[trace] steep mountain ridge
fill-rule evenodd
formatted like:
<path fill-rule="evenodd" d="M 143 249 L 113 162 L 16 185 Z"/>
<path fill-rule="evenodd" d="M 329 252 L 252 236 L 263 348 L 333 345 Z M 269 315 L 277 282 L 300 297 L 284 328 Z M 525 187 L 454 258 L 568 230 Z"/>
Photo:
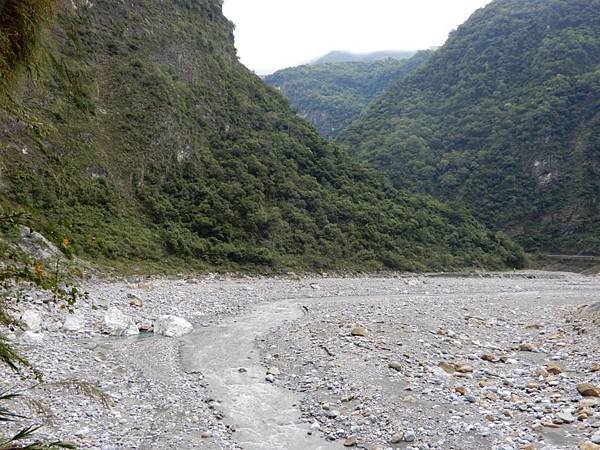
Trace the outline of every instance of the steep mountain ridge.
<path fill-rule="evenodd" d="M 57 17 L 35 7 L 41 4 L 30 0 L 26 23 L 49 23 L 48 28 L 36 27 L 37 46 L 28 45 L 27 57 L 8 69 L 0 98 L 0 205 L 4 211 L 24 211 L 24 223 L 40 231 L 65 250 L 99 262 L 129 266 L 141 263 L 160 268 L 170 264 L 197 268 L 270 269 L 300 268 L 375 269 L 383 267 L 408 270 L 443 269 L 471 266 L 492 267 L 522 265 L 522 252 L 503 236 L 491 233 L 463 211 L 450 208 L 430 198 L 399 193 L 370 169 L 351 161 L 344 151 L 328 143 L 288 108 L 286 101 L 238 62 L 233 42 L 232 24 L 222 15 L 220 0 L 175 0 L 167 8 L 162 0 L 117 1 L 57 0 Z M 0 28 L 4 35 L 15 17 L 3 16 Z M 3 6 L 15 4 L 18 0 L 7 0 Z M 38 13 L 49 16 L 32 20 Z"/>
<path fill-rule="evenodd" d="M 451 35 L 445 45 L 415 74 L 392 85 L 339 139 L 357 156 L 384 170 L 398 187 L 431 194 L 467 207 L 489 226 L 507 231 L 530 249 L 551 252 L 600 253 L 600 138 L 600 0 L 496 0 L 477 12 Z"/>
<path fill-rule="evenodd" d="M 266 82 L 281 91 L 290 101 L 292 107 L 325 137 L 333 138 L 361 114 L 368 104 L 372 101 L 394 81 L 401 80 L 415 71 L 431 57 L 432 51 L 422 51 L 408 59 L 386 59 L 373 62 L 342 62 L 300 66 L 281 70 L 264 78 Z"/>

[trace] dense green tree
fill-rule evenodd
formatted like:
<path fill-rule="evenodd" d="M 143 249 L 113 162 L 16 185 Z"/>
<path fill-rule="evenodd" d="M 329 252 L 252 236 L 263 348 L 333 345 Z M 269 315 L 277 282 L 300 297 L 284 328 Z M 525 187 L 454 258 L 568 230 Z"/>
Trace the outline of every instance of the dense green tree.
<path fill-rule="evenodd" d="M 66 236 L 74 253 L 107 264 L 190 265 L 196 268 L 248 269 L 297 267 L 304 268 L 438 270 L 468 266 L 499 267 L 521 265 L 522 252 L 505 237 L 491 233 L 469 215 L 427 197 L 400 193 L 368 167 L 352 161 L 338 146 L 330 144 L 291 111 L 283 97 L 238 63 L 233 43 L 232 24 L 222 15 L 220 0 L 174 0 L 167 8 L 162 0 L 128 2 L 72 0 L 60 2 L 58 14 L 47 30 L 38 29 L 39 44 L 19 66 L 10 67 L 16 84 L 4 85 L 0 97 L 0 207 L 25 210 L 27 223 L 60 244 Z M 48 11 L 33 9 L 28 19 Z"/>
<path fill-rule="evenodd" d="M 375 99 L 392 82 L 404 78 L 416 70 L 428 60 L 433 52 L 423 51 L 408 59 L 397 59 L 389 58 L 368 62 L 360 61 L 319 63 L 281 70 L 265 78 L 266 82 L 276 88 L 289 99 L 291 106 L 323 135 L 329 138 L 333 138 L 359 116 L 369 103 Z"/>
<path fill-rule="evenodd" d="M 393 84 L 339 139 L 357 156 L 384 170 L 398 187 L 429 194 L 465 206 L 490 227 L 503 230 L 516 237 L 531 250 L 566 252 L 600 252 L 600 200 L 600 132 L 600 0 L 495 0 L 451 34 L 446 44 L 416 73 Z"/>

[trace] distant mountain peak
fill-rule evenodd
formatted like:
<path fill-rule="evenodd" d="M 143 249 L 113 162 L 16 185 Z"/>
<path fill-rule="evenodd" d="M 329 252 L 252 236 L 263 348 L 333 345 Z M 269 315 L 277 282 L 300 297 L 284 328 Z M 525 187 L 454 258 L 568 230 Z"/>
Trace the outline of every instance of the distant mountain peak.
<path fill-rule="evenodd" d="M 409 50 L 390 50 L 361 53 L 356 53 L 347 51 L 335 50 L 337 51 L 332 51 L 310 63 L 312 65 L 316 65 L 329 63 L 346 62 L 373 62 L 388 59 L 405 59 L 414 55 L 417 51 Z"/>

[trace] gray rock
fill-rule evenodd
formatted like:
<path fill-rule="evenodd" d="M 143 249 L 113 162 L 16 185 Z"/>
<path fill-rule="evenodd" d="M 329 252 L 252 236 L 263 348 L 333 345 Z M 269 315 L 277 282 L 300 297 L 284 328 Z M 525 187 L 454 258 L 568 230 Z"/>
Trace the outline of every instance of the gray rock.
<path fill-rule="evenodd" d="M 143 301 L 138 297 L 132 294 L 128 294 L 128 298 L 131 300 L 129 302 L 130 306 L 140 308 L 144 307 L 143 306 Z"/>
<path fill-rule="evenodd" d="M 569 424 L 575 422 L 576 418 L 569 412 L 565 411 L 566 412 L 561 412 L 556 415 L 556 417 L 565 423 Z"/>
<path fill-rule="evenodd" d="M 26 331 L 21 335 L 20 340 L 21 344 L 29 345 L 33 345 L 33 346 L 42 344 L 44 340 L 44 336 L 42 333 L 38 333 L 31 331 Z"/>
<path fill-rule="evenodd" d="M 84 322 L 82 318 L 73 314 L 71 314 L 66 317 L 62 327 L 63 330 L 69 332 L 82 332 L 85 326 Z"/>
<path fill-rule="evenodd" d="M 404 433 L 404 441 L 407 442 L 413 442 L 416 438 L 415 432 L 411 430 L 409 430 Z"/>
<path fill-rule="evenodd" d="M 62 252 L 58 248 L 39 233 L 32 230 L 25 226 L 21 226 L 20 229 L 21 240 L 19 244 L 21 249 L 35 260 L 44 260 L 52 258 L 58 258 L 62 256 Z"/>
<path fill-rule="evenodd" d="M 352 435 L 352 436 L 347 437 L 343 444 L 346 447 L 351 447 L 356 445 L 358 441 L 356 436 Z"/>
<path fill-rule="evenodd" d="M 402 364 L 396 361 L 391 361 L 388 365 L 388 367 L 392 369 L 397 371 L 401 371 L 402 369 Z"/>
<path fill-rule="evenodd" d="M 60 330 L 63 326 L 62 322 L 52 320 L 48 322 L 44 323 L 43 327 L 46 331 L 51 332 L 56 332 Z"/>
<path fill-rule="evenodd" d="M 336 410 L 330 410 L 326 412 L 326 416 L 330 418 L 337 418 L 340 414 L 340 412 Z"/>
<path fill-rule="evenodd" d="M 392 444 L 397 444 L 403 442 L 404 438 L 404 433 L 402 432 L 397 432 L 391 437 L 389 442 Z"/>
<path fill-rule="evenodd" d="M 24 330 L 29 331 L 37 332 L 41 330 L 42 322 L 42 317 L 38 312 L 34 310 L 28 309 L 21 314 L 20 319 L 20 324 Z"/>
<path fill-rule="evenodd" d="M 280 375 L 281 373 L 280 369 L 277 367 L 273 366 L 268 369 L 267 374 L 270 374 L 276 376 Z"/>
<path fill-rule="evenodd" d="M 351 329 L 350 333 L 352 336 L 363 337 L 367 336 L 367 330 L 363 327 L 358 325 L 354 325 Z"/>
<path fill-rule="evenodd" d="M 148 322 L 144 322 L 138 325 L 138 330 L 141 332 L 151 332 L 149 331 L 153 330 L 153 324 Z"/>
<path fill-rule="evenodd" d="M 188 334 L 193 331 L 193 326 L 186 320 L 180 317 L 169 315 L 159 316 L 154 325 L 154 333 L 157 334 L 169 337 L 180 337 Z"/>
<path fill-rule="evenodd" d="M 130 317 L 121 312 L 117 307 L 111 307 L 106 312 L 104 316 L 103 329 L 109 334 L 113 336 L 130 336 L 140 333 L 137 327 Z"/>

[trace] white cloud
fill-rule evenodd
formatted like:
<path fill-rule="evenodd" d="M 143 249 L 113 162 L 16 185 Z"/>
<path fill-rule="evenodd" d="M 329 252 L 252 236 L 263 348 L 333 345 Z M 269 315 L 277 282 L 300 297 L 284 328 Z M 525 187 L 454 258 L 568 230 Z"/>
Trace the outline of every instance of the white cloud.
<path fill-rule="evenodd" d="M 263 74 L 305 62 L 333 50 L 347 50 L 357 52 L 366 52 L 380 50 L 413 50 L 429 48 L 443 44 L 449 32 L 466 20 L 476 9 L 488 4 L 490 0 L 247 0 L 224 0 L 224 13 L 236 26 L 236 46 L 242 62 L 258 73 Z"/>

